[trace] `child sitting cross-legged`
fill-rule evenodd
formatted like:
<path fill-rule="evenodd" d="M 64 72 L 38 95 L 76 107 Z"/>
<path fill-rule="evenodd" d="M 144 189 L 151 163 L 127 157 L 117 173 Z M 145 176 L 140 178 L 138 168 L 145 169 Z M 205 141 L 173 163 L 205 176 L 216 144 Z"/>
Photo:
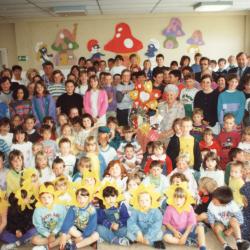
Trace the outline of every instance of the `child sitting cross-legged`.
<path fill-rule="evenodd" d="M 100 188 L 98 198 L 102 201 L 100 205 L 102 207 L 97 211 L 98 219 L 98 223 L 97 230 L 99 234 L 100 238 L 107 242 L 118 245 L 127 246 L 129 245 L 129 241 L 126 237 L 127 233 L 127 221 L 129 216 L 126 205 L 120 202 L 124 199 L 121 191 L 115 183 L 107 182 Z"/>
<path fill-rule="evenodd" d="M 166 194 L 168 198 L 167 201 L 168 205 L 165 212 L 163 219 L 163 224 L 167 229 L 164 234 L 163 238 L 167 243 L 179 245 L 185 245 L 189 246 L 193 245 L 197 245 L 197 239 L 198 241 L 198 245 L 200 250 L 206 250 L 205 235 L 203 226 L 197 223 L 195 213 L 191 205 L 195 202 L 188 190 L 185 182 L 176 185 L 172 185 L 168 190 Z"/>
<path fill-rule="evenodd" d="M 162 215 L 159 209 L 160 205 L 158 201 L 160 194 L 155 191 L 154 187 L 149 185 L 145 186 L 144 184 L 140 184 L 137 189 L 133 192 L 132 197 L 131 204 L 133 207 L 132 211 L 131 216 L 128 220 L 127 225 L 127 236 L 131 242 L 137 242 L 142 244 L 152 246 L 159 249 L 165 249 L 165 245 L 162 241 L 162 232 L 161 228 L 162 224 Z"/>
<path fill-rule="evenodd" d="M 99 237 L 98 233 L 96 232 L 97 224 L 97 215 L 95 209 L 91 203 L 92 199 L 92 193 L 88 187 L 80 185 L 76 188 L 75 195 L 75 201 L 73 205 L 69 209 L 65 218 L 61 229 L 62 235 L 60 239 L 60 249 L 70 249 L 72 250 L 92 245 L 94 246 Z M 73 237 L 74 241 L 71 240 Z"/>
<path fill-rule="evenodd" d="M 47 182 L 47 183 L 41 185 L 39 190 L 39 194 L 38 203 L 33 215 L 33 224 L 37 230 L 37 234 L 32 238 L 32 244 L 35 245 L 32 250 L 44 250 L 58 246 L 60 242 L 59 234 L 66 215 L 66 209 L 64 206 L 55 204 L 55 192 L 54 187 L 52 183 Z"/>
<path fill-rule="evenodd" d="M 234 202 L 233 198 L 233 194 L 230 188 L 225 186 L 217 188 L 212 194 L 212 200 L 208 207 L 208 221 L 219 242 L 224 246 L 224 250 L 233 250 L 233 248 L 229 245 L 224 236 L 224 234 L 228 236 L 228 232 L 233 232 L 234 238 L 235 238 L 238 250 L 247 250 L 250 245 L 248 241 L 242 240 L 240 227 L 243 223 L 243 216 L 241 211 L 238 205 Z"/>

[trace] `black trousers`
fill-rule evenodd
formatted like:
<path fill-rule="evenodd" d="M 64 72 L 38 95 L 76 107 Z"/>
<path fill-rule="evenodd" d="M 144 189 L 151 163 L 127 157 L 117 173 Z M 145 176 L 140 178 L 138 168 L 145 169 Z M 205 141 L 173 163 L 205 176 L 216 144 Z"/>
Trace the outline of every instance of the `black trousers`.
<path fill-rule="evenodd" d="M 123 110 L 117 109 L 117 118 L 119 126 L 128 126 L 129 122 L 128 123 L 128 118 L 130 109 L 125 109 Z"/>

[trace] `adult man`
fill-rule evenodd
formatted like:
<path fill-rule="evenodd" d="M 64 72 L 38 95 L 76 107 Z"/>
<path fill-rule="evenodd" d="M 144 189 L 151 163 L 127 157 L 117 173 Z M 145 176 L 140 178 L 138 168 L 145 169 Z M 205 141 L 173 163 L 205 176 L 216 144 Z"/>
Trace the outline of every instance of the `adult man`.
<path fill-rule="evenodd" d="M 238 76 L 240 80 L 238 87 L 239 90 L 243 90 L 244 86 L 245 76 L 246 78 L 247 74 L 250 74 L 250 68 L 248 65 L 247 67 L 248 61 L 246 53 L 242 52 L 241 52 L 237 54 L 236 58 L 238 67 L 230 69 L 228 73 L 236 73 Z"/>
<path fill-rule="evenodd" d="M 209 69 L 209 67 L 210 59 L 206 57 L 202 57 L 200 60 L 200 62 L 201 72 L 199 72 L 195 73 L 195 80 L 198 82 L 200 82 L 203 75 L 208 74 L 212 75 L 213 80 L 216 80 L 217 76 L 215 72 L 211 72 Z"/>
<path fill-rule="evenodd" d="M 54 66 L 52 62 L 48 61 L 47 61 L 42 64 L 42 65 L 44 73 L 44 76 L 43 74 L 42 78 L 44 81 L 47 87 L 51 84 L 53 84 L 53 74 Z"/>

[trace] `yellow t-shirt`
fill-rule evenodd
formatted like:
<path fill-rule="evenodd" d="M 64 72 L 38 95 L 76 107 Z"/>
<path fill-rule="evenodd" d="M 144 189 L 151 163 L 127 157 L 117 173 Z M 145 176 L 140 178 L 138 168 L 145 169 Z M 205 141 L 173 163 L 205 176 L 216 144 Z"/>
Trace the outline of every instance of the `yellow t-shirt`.
<path fill-rule="evenodd" d="M 180 153 L 185 153 L 189 155 L 190 163 L 190 167 L 193 167 L 194 163 L 194 139 L 195 141 L 194 137 L 190 136 L 186 137 L 181 136 L 179 139 L 180 145 Z"/>
<path fill-rule="evenodd" d="M 231 189 L 233 193 L 233 197 L 235 202 L 240 206 L 243 207 L 244 203 L 243 202 L 243 197 L 240 193 L 240 188 L 244 185 L 244 181 L 240 178 L 234 178 L 230 177 L 229 182 L 229 186 Z"/>

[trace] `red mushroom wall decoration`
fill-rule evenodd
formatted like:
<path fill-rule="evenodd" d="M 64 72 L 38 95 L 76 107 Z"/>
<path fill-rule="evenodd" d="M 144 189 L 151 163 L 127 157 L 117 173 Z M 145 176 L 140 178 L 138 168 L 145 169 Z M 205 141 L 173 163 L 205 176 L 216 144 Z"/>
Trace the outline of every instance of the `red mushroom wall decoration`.
<path fill-rule="evenodd" d="M 136 38 L 132 35 L 131 29 L 129 25 L 125 23 L 118 23 L 115 28 L 115 32 L 114 36 L 110 41 L 105 44 L 104 49 L 104 50 L 113 52 L 117 54 L 121 54 L 126 58 L 130 53 L 134 53 L 142 49 L 143 45 L 141 41 Z"/>

